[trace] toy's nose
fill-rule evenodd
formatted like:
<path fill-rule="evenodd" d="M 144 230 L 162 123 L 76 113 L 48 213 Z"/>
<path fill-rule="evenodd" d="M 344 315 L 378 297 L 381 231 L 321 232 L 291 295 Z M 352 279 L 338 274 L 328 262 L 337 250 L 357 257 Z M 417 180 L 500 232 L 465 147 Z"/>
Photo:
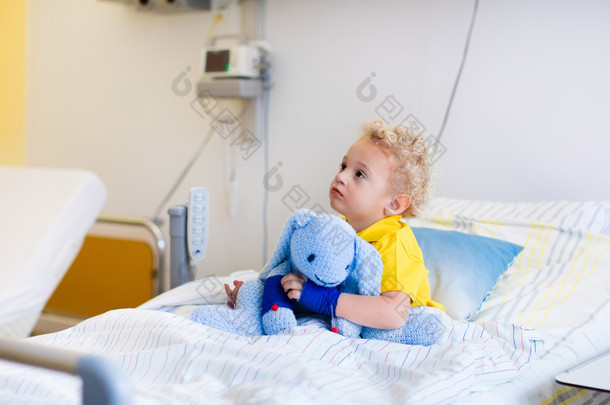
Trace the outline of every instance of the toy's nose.
<path fill-rule="evenodd" d="M 310 254 L 312 255 L 309 255 L 307 259 L 309 263 L 310 262 L 311 263 L 315 258 L 316 257 L 315 254 Z"/>

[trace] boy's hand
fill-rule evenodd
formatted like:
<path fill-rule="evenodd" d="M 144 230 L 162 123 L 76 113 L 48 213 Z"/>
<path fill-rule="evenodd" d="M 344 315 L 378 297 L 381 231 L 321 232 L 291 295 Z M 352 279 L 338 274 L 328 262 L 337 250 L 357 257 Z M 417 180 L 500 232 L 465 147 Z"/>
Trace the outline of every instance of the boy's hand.
<path fill-rule="evenodd" d="M 237 296 L 239 289 L 243 283 L 243 281 L 235 280 L 233 282 L 235 288 L 232 290 L 229 285 L 225 283 L 224 285 L 225 291 L 228 297 L 227 305 L 231 308 L 234 309 L 235 307 Z"/>
<path fill-rule="evenodd" d="M 290 273 L 281 279 L 281 285 L 288 298 L 297 300 L 311 311 L 332 316 L 336 313 L 336 308 L 339 296 L 341 293 L 338 289 L 330 287 L 323 287 L 316 284 L 302 275 L 294 273 Z"/>
<path fill-rule="evenodd" d="M 303 286 L 307 279 L 306 277 L 300 274 L 294 273 L 290 273 L 281 279 L 281 284 L 285 292 L 290 299 L 299 300 L 302 292 Z"/>

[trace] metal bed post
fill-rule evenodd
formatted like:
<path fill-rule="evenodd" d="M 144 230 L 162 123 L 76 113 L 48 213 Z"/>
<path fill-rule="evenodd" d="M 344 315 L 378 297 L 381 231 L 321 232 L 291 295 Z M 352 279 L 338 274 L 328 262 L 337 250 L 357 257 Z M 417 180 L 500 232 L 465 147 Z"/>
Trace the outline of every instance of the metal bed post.
<path fill-rule="evenodd" d="M 186 282 L 194 280 L 194 271 L 190 262 L 187 244 L 187 206 L 180 205 L 169 208 L 168 213 L 170 217 L 170 284 L 172 288 L 185 284 Z"/>
<path fill-rule="evenodd" d="M 0 338 L 0 358 L 16 362 L 54 370 L 80 376 L 83 382 L 82 395 L 84 405 L 124 405 L 132 403 L 132 390 L 129 380 L 122 370 L 113 363 L 101 357 L 83 354 L 71 351 L 24 341 L 5 338 Z"/>
<path fill-rule="evenodd" d="M 83 382 L 82 397 L 84 405 L 122 405 L 131 404 L 133 395 L 132 388 L 129 380 L 123 371 L 113 363 L 101 357 L 85 354 L 26 341 L 0 337 L 0 359 L 36 366 L 80 376 Z M 187 208 L 183 206 L 169 208 L 170 220 L 171 249 L 170 256 L 172 261 L 170 282 L 172 288 L 193 279 L 193 274 L 190 263 L 186 242 L 186 228 Z M 158 285 L 159 293 L 164 292 L 165 280 L 165 250 L 166 246 L 160 228 L 149 219 L 108 216 L 99 216 L 96 222 L 124 225 L 141 226 L 149 230 L 155 239 L 157 251 L 157 265 L 152 272 L 158 276 Z"/>

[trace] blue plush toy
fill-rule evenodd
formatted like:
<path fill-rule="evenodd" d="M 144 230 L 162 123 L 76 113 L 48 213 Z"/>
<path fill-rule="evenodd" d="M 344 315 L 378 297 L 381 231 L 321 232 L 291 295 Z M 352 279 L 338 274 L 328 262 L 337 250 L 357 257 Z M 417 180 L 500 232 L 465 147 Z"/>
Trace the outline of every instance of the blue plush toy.
<path fill-rule="evenodd" d="M 383 266 L 380 255 L 374 247 L 356 235 L 352 227 L 340 218 L 326 214 L 317 214 L 309 210 L 301 209 L 292 214 L 284 228 L 272 257 L 257 279 L 244 283 L 238 291 L 235 308 L 205 305 L 195 310 L 192 315 L 193 320 L 214 328 L 245 336 L 272 335 L 297 325 L 295 314 L 311 312 L 299 303 L 288 299 L 280 283 L 282 277 L 290 273 L 299 273 L 320 287 L 336 288 L 341 292 L 364 295 L 379 295 Z M 411 314 L 405 327 L 395 330 L 364 328 L 345 319 L 335 318 L 338 332 L 347 337 L 365 337 L 411 344 L 434 344 L 440 336 L 439 324 L 424 314 Z"/>

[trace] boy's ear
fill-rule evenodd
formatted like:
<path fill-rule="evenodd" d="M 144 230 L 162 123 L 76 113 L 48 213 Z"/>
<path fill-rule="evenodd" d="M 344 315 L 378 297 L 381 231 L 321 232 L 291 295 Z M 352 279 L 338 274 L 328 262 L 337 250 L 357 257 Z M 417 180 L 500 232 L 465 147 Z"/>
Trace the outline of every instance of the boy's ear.
<path fill-rule="evenodd" d="M 399 194 L 394 196 L 392 200 L 388 203 L 384 210 L 384 214 L 387 216 L 394 215 L 398 215 L 405 211 L 409 207 L 410 203 L 410 199 L 409 195 L 405 194 Z"/>

